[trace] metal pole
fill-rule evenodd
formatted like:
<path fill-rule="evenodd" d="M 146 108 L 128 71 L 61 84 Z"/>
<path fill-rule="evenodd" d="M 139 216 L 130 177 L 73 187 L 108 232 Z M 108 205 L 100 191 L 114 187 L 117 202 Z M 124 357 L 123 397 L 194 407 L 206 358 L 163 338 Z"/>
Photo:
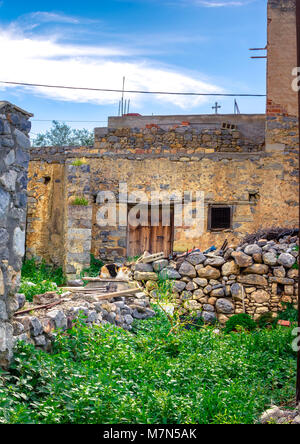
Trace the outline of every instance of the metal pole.
<path fill-rule="evenodd" d="M 296 0 L 296 14 L 297 36 L 297 66 L 300 67 L 300 0 Z M 298 350 L 298 356 L 297 377 L 296 399 L 297 404 L 299 404 L 300 402 L 300 350 Z M 299 135 L 300 133 L 300 90 L 298 93 L 298 104 L 299 130 Z M 298 325 L 300 328 L 300 301 L 299 292 L 298 295 Z M 300 165 L 300 156 L 299 158 L 299 167 Z M 298 288 L 299 290 L 299 285 Z"/>

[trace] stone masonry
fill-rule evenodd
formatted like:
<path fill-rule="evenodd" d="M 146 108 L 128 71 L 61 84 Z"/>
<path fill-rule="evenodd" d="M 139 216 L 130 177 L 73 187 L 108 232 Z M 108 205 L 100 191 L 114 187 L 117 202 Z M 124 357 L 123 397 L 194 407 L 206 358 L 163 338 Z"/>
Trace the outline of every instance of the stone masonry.
<path fill-rule="evenodd" d="M 29 150 L 30 146 L 29 133 L 31 126 L 29 119 L 32 115 L 7 102 L 0 102 L 0 366 L 6 366 L 12 357 L 13 339 L 13 328 L 11 323 L 13 314 L 19 307 L 17 293 L 20 281 L 20 272 L 25 251 L 25 240 L 27 193 L 27 174 L 29 159 Z"/>

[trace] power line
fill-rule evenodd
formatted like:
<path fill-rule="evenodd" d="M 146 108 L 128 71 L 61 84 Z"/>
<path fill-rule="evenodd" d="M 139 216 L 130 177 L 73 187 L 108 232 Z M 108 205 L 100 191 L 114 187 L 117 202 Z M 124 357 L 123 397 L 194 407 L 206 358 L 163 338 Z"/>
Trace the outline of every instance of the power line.
<path fill-rule="evenodd" d="M 266 94 L 250 94 L 214 93 L 207 93 L 185 92 L 177 92 L 155 91 L 150 91 L 130 90 L 110 89 L 98 88 L 76 87 L 55 85 L 35 84 L 20 82 L 14 82 L 0 81 L 1 84 L 6 84 L 35 87 L 52 88 L 89 91 L 108 92 L 127 93 L 136 94 L 144 94 L 167 95 L 194 96 L 206 96 L 229 97 L 266 97 Z"/>

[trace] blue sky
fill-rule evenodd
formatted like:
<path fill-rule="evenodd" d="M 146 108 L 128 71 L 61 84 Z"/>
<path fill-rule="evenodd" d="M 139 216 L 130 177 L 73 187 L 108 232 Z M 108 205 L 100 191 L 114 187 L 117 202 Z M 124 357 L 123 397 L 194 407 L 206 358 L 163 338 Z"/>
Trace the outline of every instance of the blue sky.
<path fill-rule="evenodd" d="M 101 88 L 122 88 L 122 77 L 126 76 L 126 89 L 239 93 L 265 93 L 265 81 L 266 61 L 262 59 L 250 59 L 249 47 L 264 47 L 266 43 L 266 0 L 116 0 L 80 1 L 50 0 L 38 1 L 0 0 L 0 33 L 1 69 L 0 80 L 9 81 Z M 94 122 L 69 122 L 71 126 L 78 128 L 104 126 L 108 116 L 117 114 L 120 94 L 17 87 L 0 85 L 0 99 L 10 101 L 34 113 L 33 134 L 51 127 L 51 123 L 42 120 L 90 121 Z M 126 95 L 131 101 L 131 111 L 143 114 L 211 114 L 215 99 L 171 96 L 150 96 Z M 265 98 L 239 98 L 238 102 L 242 113 L 263 113 L 265 109 Z M 220 98 L 221 113 L 233 113 L 233 98 Z"/>

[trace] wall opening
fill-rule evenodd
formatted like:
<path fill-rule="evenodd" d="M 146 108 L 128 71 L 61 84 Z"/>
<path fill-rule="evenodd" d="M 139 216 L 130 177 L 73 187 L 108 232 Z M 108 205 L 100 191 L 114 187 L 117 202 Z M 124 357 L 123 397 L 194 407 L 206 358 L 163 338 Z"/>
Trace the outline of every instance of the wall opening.
<path fill-rule="evenodd" d="M 230 206 L 220 206 L 212 205 L 209 207 L 208 222 L 208 230 L 215 231 L 230 229 L 232 228 L 232 207 Z"/>

